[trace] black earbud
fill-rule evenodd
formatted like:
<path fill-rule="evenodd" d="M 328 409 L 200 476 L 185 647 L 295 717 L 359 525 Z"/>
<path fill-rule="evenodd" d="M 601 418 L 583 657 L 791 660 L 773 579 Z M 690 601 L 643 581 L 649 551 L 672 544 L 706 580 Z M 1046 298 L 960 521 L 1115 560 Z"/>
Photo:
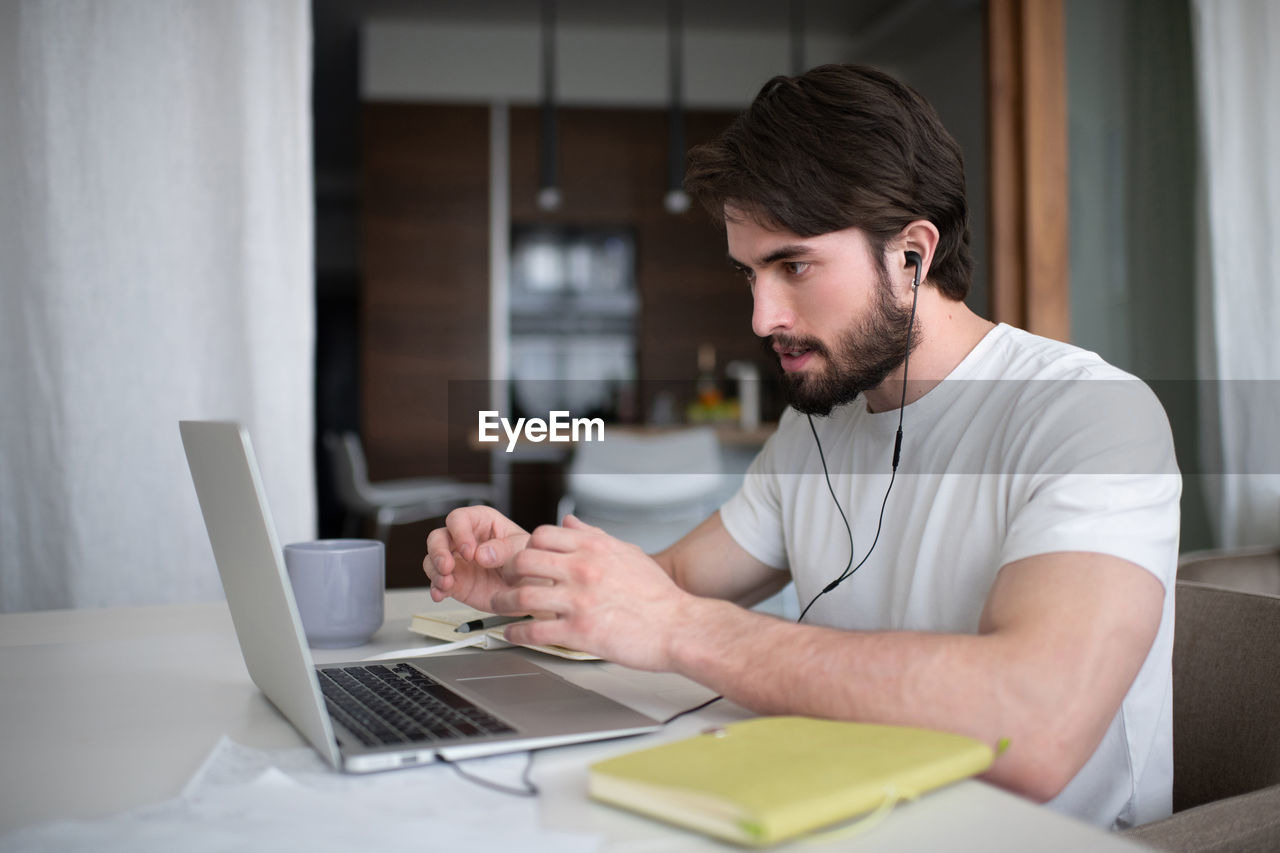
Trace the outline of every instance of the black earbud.
<path fill-rule="evenodd" d="M 907 262 L 915 267 L 915 273 L 912 287 L 918 287 L 922 268 L 922 257 L 918 252 L 911 250 L 905 251 L 905 258 Z"/>

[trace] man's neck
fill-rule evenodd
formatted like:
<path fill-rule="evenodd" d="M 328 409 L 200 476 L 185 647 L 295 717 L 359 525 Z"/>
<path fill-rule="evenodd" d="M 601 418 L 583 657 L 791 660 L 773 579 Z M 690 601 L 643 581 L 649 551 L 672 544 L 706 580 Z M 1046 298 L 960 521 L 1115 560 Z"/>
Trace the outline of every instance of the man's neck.
<path fill-rule="evenodd" d="M 864 394 L 870 412 L 881 412 L 899 408 L 902 404 L 904 366 L 907 376 L 906 404 L 919 399 L 949 375 L 995 325 L 974 313 L 964 303 L 947 299 L 931 286 L 923 285 L 919 288 L 916 331 L 920 336 L 913 339 L 913 349 L 905 365 L 900 365 L 876 388 Z"/>

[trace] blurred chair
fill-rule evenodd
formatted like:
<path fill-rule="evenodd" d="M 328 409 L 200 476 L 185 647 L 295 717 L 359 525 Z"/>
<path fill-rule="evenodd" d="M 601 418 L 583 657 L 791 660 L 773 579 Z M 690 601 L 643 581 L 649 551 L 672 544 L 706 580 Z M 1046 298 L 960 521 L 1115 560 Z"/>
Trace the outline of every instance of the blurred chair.
<path fill-rule="evenodd" d="M 1180 579 L 1176 587 L 1176 612 L 1173 662 L 1174 814 L 1169 818 L 1126 831 L 1126 836 L 1166 851 L 1280 851 L 1280 596 L 1241 591 Z"/>
<path fill-rule="evenodd" d="M 324 443 L 332 458 L 337 496 L 344 510 L 344 536 L 355 535 L 355 524 L 365 518 L 374 520 L 374 538 L 386 542 L 390 527 L 444 516 L 456 507 L 494 503 L 494 489 L 488 484 L 463 482 L 448 478 L 434 477 L 389 480 L 372 483 L 368 479 L 366 462 L 360 439 L 354 432 L 326 433 Z"/>
<path fill-rule="evenodd" d="M 1178 578 L 1242 591 L 1274 595 L 1280 595 L 1280 550 L 1272 546 L 1254 548 L 1190 552 L 1181 556 L 1178 569 Z"/>
<path fill-rule="evenodd" d="M 724 475 L 717 434 L 710 426 L 646 434 L 611 431 L 603 442 L 578 442 L 566 476 L 566 493 L 558 506 L 557 520 L 570 512 L 586 522 L 653 553 L 672 544 L 717 509 Z"/>

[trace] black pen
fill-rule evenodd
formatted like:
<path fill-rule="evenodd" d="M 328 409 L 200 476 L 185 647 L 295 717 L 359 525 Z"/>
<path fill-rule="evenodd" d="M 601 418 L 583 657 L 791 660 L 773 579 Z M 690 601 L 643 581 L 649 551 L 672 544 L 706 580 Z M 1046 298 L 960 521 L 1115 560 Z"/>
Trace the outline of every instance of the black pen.
<path fill-rule="evenodd" d="M 461 624 L 455 628 L 455 633 L 468 633 L 500 626 L 533 618 L 530 614 L 522 616 L 495 616 L 472 620 Z"/>

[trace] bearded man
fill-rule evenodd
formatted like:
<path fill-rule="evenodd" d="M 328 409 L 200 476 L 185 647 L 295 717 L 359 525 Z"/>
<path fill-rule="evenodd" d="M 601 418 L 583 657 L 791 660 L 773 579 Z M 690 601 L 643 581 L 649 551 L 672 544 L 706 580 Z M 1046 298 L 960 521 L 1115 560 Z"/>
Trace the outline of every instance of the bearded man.
<path fill-rule="evenodd" d="M 573 518 L 528 532 L 488 507 L 458 509 L 428 539 L 424 566 L 437 602 L 449 596 L 493 613 L 539 615 L 506 629 L 512 642 L 565 644 L 637 668 L 680 672 L 751 710 L 951 730 L 1010 747 L 984 778 L 1103 827 L 1121 828 L 1167 816 L 1171 808 L 1171 652 L 1181 484 L 1165 412 L 1146 386 L 1090 353 L 979 317 L 964 304 L 972 274 L 961 151 L 924 98 L 891 77 L 861 66 L 823 66 L 795 78 L 775 77 L 719 139 L 693 150 L 684 186 L 725 226 L 729 256 L 753 291 L 753 331 L 778 358 L 791 404 L 732 499 L 678 543 L 653 557 Z M 793 624 L 745 608 L 793 580 L 804 614 Z"/>

